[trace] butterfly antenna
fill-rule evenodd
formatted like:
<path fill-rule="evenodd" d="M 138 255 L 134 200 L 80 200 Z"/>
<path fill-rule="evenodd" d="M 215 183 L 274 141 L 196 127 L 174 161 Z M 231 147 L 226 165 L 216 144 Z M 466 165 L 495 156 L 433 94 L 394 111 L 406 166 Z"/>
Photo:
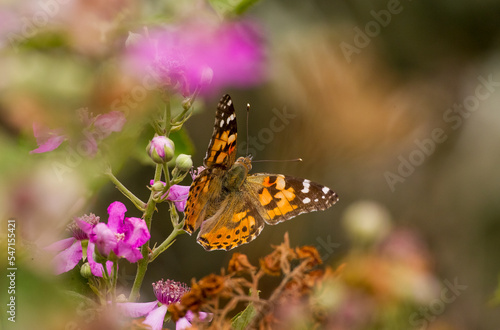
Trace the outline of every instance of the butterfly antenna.
<path fill-rule="evenodd" d="M 246 155 L 249 155 L 249 119 L 250 105 L 251 104 L 247 103 L 247 112 L 246 129 L 246 142 L 247 146 Z"/>
<path fill-rule="evenodd" d="M 297 159 L 280 160 L 253 160 L 252 163 L 261 162 L 300 162 L 304 160 L 301 158 L 295 158 Z"/>

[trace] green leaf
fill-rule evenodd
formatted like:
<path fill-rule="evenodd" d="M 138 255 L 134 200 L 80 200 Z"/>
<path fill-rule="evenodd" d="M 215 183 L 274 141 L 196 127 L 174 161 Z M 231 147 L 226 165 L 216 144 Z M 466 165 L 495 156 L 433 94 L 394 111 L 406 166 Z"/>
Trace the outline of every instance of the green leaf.
<path fill-rule="evenodd" d="M 221 16 L 236 15 L 240 15 L 247 11 L 249 8 L 260 0 L 209 0 L 211 5 Z"/>
<path fill-rule="evenodd" d="M 236 330 L 242 330 L 247 329 L 247 328 L 256 314 L 256 311 L 253 305 L 253 303 L 249 303 L 245 309 L 233 317 L 232 322 L 232 328 Z"/>

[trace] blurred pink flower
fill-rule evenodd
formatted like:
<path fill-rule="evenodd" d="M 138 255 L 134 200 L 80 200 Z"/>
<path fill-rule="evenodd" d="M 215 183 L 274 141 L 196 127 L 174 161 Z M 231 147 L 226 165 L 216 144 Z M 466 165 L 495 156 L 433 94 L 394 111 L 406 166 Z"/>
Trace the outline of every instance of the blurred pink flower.
<path fill-rule="evenodd" d="M 41 153 L 48 152 L 54 150 L 60 146 L 67 138 L 66 136 L 62 134 L 62 129 L 55 129 L 51 130 L 36 123 L 33 123 L 33 132 L 37 142 L 38 148 L 34 149 L 35 150 L 30 151 L 30 154 L 37 153 Z"/>
<path fill-rule="evenodd" d="M 83 134 L 86 140 L 90 145 L 88 152 L 90 157 L 94 157 L 98 150 L 98 143 L 107 137 L 112 133 L 121 131 L 126 121 L 124 114 L 119 111 L 114 111 L 104 114 L 100 114 L 94 117 L 92 113 L 89 114 L 87 108 L 82 108 L 77 111 L 77 115 L 79 116 L 80 120 L 85 127 L 83 129 Z"/>
<path fill-rule="evenodd" d="M 112 133 L 121 131 L 126 121 L 124 114 L 119 111 L 114 111 L 104 114 L 100 114 L 96 116 L 88 112 L 87 108 L 77 109 L 77 115 L 83 126 L 82 130 L 84 137 L 84 139 L 87 143 L 87 152 L 89 157 L 94 157 L 98 150 L 98 143 Z M 53 151 L 69 138 L 63 134 L 62 128 L 50 130 L 36 123 L 33 123 L 33 131 L 39 148 L 30 151 L 30 154 L 37 153 L 41 153 Z"/>
<path fill-rule="evenodd" d="M 249 86 L 259 83 L 263 78 L 263 65 L 264 59 L 263 42 L 254 24 L 236 22 L 224 23 L 218 25 L 196 22 L 198 23 L 186 23 L 176 26 L 170 26 L 163 30 L 151 32 L 149 38 L 143 38 L 134 43 L 130 49 L 128 65 L 138 74 L 142 77 L 152 74 L 160 84 L 166 87 L 178 90 L 185 96 L 193 92 L 197 86 L 202 85 L 201 93 L 206 94 L 216 93 L 225 86 Z"/>
<path fill-rule="evenodd" d="M 90 239 L 87 233 L 91 231 L 93 227 L 99 223 L 100 217 L 90 214 L 75 219 L 73 223 L 68 226 L 68 230 L 72 233 L 72 237 L 58 241 L 45 248 L 47 251 L 58 252 L 53 261 L 56 275 L 66 272 L 74 268 L 83 257 L 82 241 Z M 102 277 L 102 265 L 94 261 L 93 257 L 94 247 L 95 249 L 94 243 L 89 242 L 87 248 L 87 259 L 90 265 L 91 271 L 94 276 Z M 106 261 L 106 267 L 109 273 L 112 271 L 112 261 Z"/>

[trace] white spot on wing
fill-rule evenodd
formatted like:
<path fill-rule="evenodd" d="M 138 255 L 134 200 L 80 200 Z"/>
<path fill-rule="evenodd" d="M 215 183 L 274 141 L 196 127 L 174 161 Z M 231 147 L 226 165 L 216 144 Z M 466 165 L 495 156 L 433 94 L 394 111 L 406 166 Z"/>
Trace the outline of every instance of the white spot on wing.
<path fill-rule="evenodd" d="M 221 129 L 224 125 L 224 119 L 222 119 L 220 123 L 220 124 Z"/>
<path fill-rule="evenodd" d="M 309 191 L 310 183 L 310 181 L 306 179 L 306 180 L 303 181 L 303 187 L 304 187 L 301 191 L 301 192 L 306 193 L 310 192 Z"/>
<path fill-rule="evenodd" d="M 327 187 L 323 187 L 322 190 L 324 194 L 326 194 L 331 190 Z"/>
<path fill-rule="evenodd" d="M 306 204 L 312 201 L 308 198 L 304 198 L 306 199 L 303 199 L 303 203 Z"/>
<path fill-rule="evenodd" d="M 230 105 L 232 104 L 232 100 L 228 100 L 227 105 L 231 106 Z"/>

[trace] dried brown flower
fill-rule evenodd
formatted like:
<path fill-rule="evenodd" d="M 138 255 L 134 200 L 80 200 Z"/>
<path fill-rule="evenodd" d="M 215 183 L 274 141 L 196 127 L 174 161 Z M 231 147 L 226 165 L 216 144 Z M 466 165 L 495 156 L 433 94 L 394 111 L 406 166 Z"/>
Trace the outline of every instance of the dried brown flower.
<path fill-rule="evenodd" d="M 290 272 L 290 261 L 297 258 L 295 251 L 291 248 L 289 244 L 288 233 L 286 233 L 284 237 L 284 242 L 277 246 L 273 246 L 274 250 L 273 252 L 263 258 L 260 259 L 260 264 L 262 271 L 272 276 L 279 276 L 282 270 L 286 274 Z"/>
<path fill-rule="evenodd" d="M 205 302 L 205 297 L 203 293 L 198 284 L 193 282 L 192 286 L 190 291 L 183 295 L 180 300 L 181 305 L 185 308 L 184 313 L 188 310 L 195 312 L 200 311 L 201 307 Z"/>
<path fill-rule="evenodd" d="M 216 296 L 217 294 L 221 292 L 224 288 L 225 277 L 219 275 L 211 274 L 204 277 L 200 280 L 198 282 L 199 287 L 202 292 L 204 297 L 208 297 L 208 298 Z"/>
<path fill-rule="evenodd" d="M 299 259 L 304 259 L 309 258 L 310 262 L 308 263 L 308 267 L 313 267 L 317 265 L 322 264 L 322 261 L 320 256 L 316 248 L 312 246 L 304 246 L 300 247 L 297 247 L 295 250 Z"/>
<path fill-rule="evenodd" d="M 180 319 L 186 315 L 187 310 L 185 306 L 180 303 L 173 303 L 168 306 L 168 312 L 170 313 L 172 321 L 176 322 Z"/>
<path fill-rule="evenodd" d="M 279 276 L 281 273 L 281 269 L 280 254 L 275 251 L 272 253 L 259 260 L 261 269 L 263 271 L 267 274 L 273 276 Z"/>
<path fill-rule="evenodd" d="M 228 265 L 228 272 L 231 273 L 252 271 L 256 268 L 248 261 L 248 257 L 244 254 L 238 253 L 234 253 Z"/>

